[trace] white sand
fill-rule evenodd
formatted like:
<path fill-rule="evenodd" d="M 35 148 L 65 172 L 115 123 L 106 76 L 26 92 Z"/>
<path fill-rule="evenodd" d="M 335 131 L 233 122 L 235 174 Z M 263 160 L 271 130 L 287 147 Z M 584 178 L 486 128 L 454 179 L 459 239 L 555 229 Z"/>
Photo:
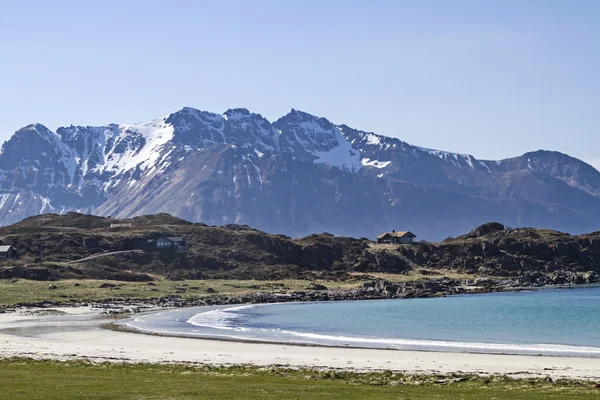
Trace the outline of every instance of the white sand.
<path fill-rule="evenodd" d="M 517 377 L 543 376 L 588 379 L 598 379 L 600 375 L 600 360 L 589 358 L 521 356 L 509 355 L 452 353 L 339 348 L 247 343 L 155 336 L 106 330 L 100 327 L 100 322 L 92 322 L 88 310 L 71 310 L 69 316 L 39 316 L 7 314 L 0 314 L 0 357 L 17 356 L 66 360 L 64 359 L 86 358 L 97 361 L 152 362 L 167 363 L 188 362 L 220 365 L 243 364 L 350 369 L 362 371 L 386 369 L 412 373 L 452 373 L 507 374 Z"/>

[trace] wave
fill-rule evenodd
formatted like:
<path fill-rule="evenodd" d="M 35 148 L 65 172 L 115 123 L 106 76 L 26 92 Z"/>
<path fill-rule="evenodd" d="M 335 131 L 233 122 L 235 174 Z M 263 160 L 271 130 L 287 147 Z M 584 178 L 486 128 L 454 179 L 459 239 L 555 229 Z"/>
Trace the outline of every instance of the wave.
<path fill-rule="evenodd" d="M 235 312 L 247 309 L 257 307 L 257 305 L 245 305 L 243 306 L 239 306 L 221 309 L 212 310 L 197 314 L 187 320 L 187 323 L 196 326 L 224 330 L 248 330 L 251 328 L 247 328 L 232 326 L 232 324 L 239 316 Z"/>
<path fill-rule="evenodd" d="M 467 351 L 508 353 L 547 354 L 578 354 L 588 357 L 600 357 L 600 348 L 592 347 L 586 347 L 552 344 L 510 344 L 494 343 L 472 342 L 461 342 L 430 340 L 404 339 L 380 338 L 364 338 L 345 336 L 337 336 L 289 331 L 284 330 L 280 332 L 282 333 L 296 337 L 318 341 L 360 344 L 375 344 L 398 349 L 409 350 Z"/>
<path fill-rule="evenodd" d="M 399 350 L 414 350 L 460 352 L 499 353 L 512 354 L 534 354 L 565 356 L 600 357 L 600 348 L 555 344 L 519 344 L 451 341 L 437 340 L 362 337 L 339 335 L 333 335 L 277 329 L 254 328 L 236 324 L 240 317 L 239 311 L 259 306 L 260 305 L 245 305 L 223 309 L 211 310 L 197 314 L 188 319 L 187 323 L 197 327 L 213 329 L 230 332 L 230 334 L 219 334 L 215 335 L 207 332 L 206 336 L 218 336 L 241 340 L 265 342 L 282 342 L 336 346 L 384 348 L 391 348 Z M 202 336 L 202 332 L 195 331 L 193 336 Z"/>

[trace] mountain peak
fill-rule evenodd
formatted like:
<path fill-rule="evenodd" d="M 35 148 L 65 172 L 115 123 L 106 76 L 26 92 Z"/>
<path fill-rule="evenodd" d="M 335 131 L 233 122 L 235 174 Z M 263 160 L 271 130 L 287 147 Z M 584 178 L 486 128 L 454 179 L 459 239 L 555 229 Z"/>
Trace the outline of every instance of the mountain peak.
<path fill-rule="evenodd" d="M 47 127 L 42 124 L 38 123 L 32 123 L 18 130 L 17 133 L 22 132 L 26 132 L 31 131 L 39 133 L 44 133 L 51 132 Z"/>
<path fill-rule="evenodd" d="M 299 110 L 292 108 L 289 113 L 282 117 L 282 118 L 303 120 L 312 119 L 321 119 L 320 117 L 310 114 L 310 113 Z"/>
<path fill-rule="evenodd" d="M 228 120 L 232 120 L 239 119 L 253 115 L 255 115 L 245 108 L 235 108 L 233 109 L 229 109 L 223 113 L 224 118 Z"/>

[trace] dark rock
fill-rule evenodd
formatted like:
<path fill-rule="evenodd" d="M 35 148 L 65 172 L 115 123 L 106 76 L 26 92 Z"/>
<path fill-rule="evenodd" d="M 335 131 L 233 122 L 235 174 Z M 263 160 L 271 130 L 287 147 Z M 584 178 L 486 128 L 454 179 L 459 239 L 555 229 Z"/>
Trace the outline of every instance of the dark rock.
<path fill-rule="evenodd" d="M 491 222 L 482 225 L 476 228 L 468 234 L 459 238 L 477 238 L 495 233 L 497 232 L 504 231 L 505 227 L 501 224 L 496 222 Z"/>
<path fill-rule="evenodd" d="M 83 246 L 84 248 L 89 250 L 91 249 L 95 249 L 99 247 L 99 242 L 97 238 L 85 238 L 83 241 Z"/>
<path fill-rule="evenodd" d="M 328 290 L 328 288 L 324 285 L 313 282 L 311 282 L 307 287 L 308 290 L 315 290 L 319 291 Z"/>
<path fill-rule="evenodd" d="M 595 283 L 600 283 L 600 274 L 597 273 L 593 271 L 588 271 L 583 277 L 586 283 L 590 284 Z"/>
<path fill-rule="evenodd" d="M 496 282 L 492 279 L 488 278 L 478 278 L 474 280 L 474 285 L 479 286 L 489 286 L 494 284 Z"/>

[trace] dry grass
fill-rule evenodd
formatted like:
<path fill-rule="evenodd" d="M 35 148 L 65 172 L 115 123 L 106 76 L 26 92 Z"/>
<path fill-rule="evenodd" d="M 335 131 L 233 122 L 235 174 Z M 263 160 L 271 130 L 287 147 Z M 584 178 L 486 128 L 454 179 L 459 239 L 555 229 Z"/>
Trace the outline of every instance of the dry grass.
<path fill-rule="evenodd" d="M 176 295 L 183 299 L 197 298 L 207 295 L 207 289 L 212 289 L 223 295 L 233 295 L 253 293 L 257 292 L 296 291 L 306 290 L 311 281 L 305 280 L 260 281 L 252 280 L 196 280 L 178 281 L 158 280 L 150 284 L 143 282 L 131 282 L 96 280 L 63 280 L 54 282 L 23 280 L 12 282 L 8 280 L 0 280 L 0 305 L 9 306 L 21 303 L 48 301 L 68 302 L 81 301 L 99 301 L 107 299 L 149 299 L 172 295 Z M 325 285 L 330 289 L 348 289 L 358 286 L 358 281 L 345 282 L 321 281 L 314 282 Z M 115 287 L 99 287 L 107 283 Z M 50 289 L 51 285 L 57 288 Z"/>

